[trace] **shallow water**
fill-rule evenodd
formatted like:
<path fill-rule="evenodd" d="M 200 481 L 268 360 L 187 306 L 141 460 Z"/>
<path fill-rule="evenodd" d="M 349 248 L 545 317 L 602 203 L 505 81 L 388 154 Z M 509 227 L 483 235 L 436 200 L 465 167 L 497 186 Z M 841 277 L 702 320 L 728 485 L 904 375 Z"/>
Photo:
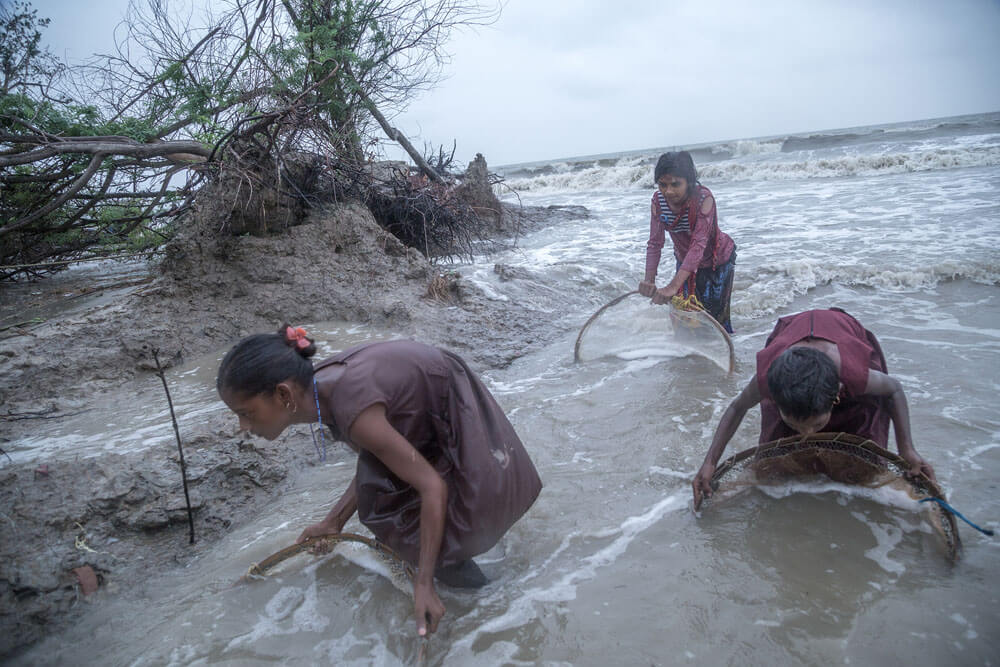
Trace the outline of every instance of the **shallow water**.
<path fill-rule="evenodd" d="M 427 664 L 896 664 L 995 664 L 1000 653 L 1000 597 L 994 581 L 1000 562 L 1000 543 L 959 524 L 965 547 L 961 562 L 949 566 L 929 525 L 888 490 L 860 494 L 827 486 L 753 490 L 693 514 L 689 487 L 720 416 L 753 373 L 754 357 L 777 317 L 813 307 L 841 306 L 878 335 L 891 370 L 907 391 L 917 449 L 932 463 L 952 503 L 974 521 L 996 530 L 999 516 L 1000 422 L 995 397 L 1000 385 L 1000 252 L 1000 169 L 990 161 L 909 171 L 892 168 L 851 175 L 817 177 L 810 171 L 770 181 L 728 179 L 724 174 L 777 172 L 774 160 L 806 164 L 822 149 L 864 161 L 888 149 L 920 161 L 929 140 L 971 146 L 976 157 L 993 144 L 973 126 L 965 133 L 926 130 L 866 143 L 811 141 L 803 151 L 757 151 L 713 163 L 721 176 L 707 181 L 719 200 L 721 225 L 739 244 L 733 315 L 738 371 L 731 377 L 699 356 L 598 359 L 577 365 L 571 359 L 577 330 L 598 306 L 637 285 L 644 261 L 650 191 L 644 184 L 617 181 L 627 159 L 607 160 L 585 178 L 532 187 L 527 175 L 526 204 L 586 204 L 595 217 L 531 234 L 514 251 L 455 268 L 498 300 L 520 300 L 546 312 L 562 334 L 555 342 L 484 376 L 538 464 L 545 486 L 537 504 L 480 563 L 493 582 L 476 593 L 440 589 L 448 614 L 427 648 Z M 251 563 L 291 542 L 302 528 L 322 517 L 349 482 L 354 460 L 339 445 L 327 464 L 307 470 L 292 490 L 182 571 L 151 579 L 138 590 L 102 599 L 80 625 L 36 647 L 17 663 L 164 664 L 413 664 L 419 655 L 409 599 L 386 579 L 340 559 L 303 557 L 271 580 L 230 587 Z M 95 451 L 155 446 L 173 436 L 158 387 L 152 386 L 114 421 L 148 424 L 137 438 L 106 424 L 113 398 L 29 441 L 10 442 L 15 460 L 59 454 L 69 443 Z M 211 383 L 221 351 L 171 375 L 181 415 L 194 422 L 221 406 Z M 343 323 L 312 323 L 329 351 L 391 333 Z M 755 444 L 760 413 L 754 409 L 734 437 L 729 454 Z M 498 262 L 523 268 L 529 278 L 502 281 L 492 268 Z M 288 445 L 313 448 L 302 428 Z M 539 179 L 574 169 L 555 165 Z"/>

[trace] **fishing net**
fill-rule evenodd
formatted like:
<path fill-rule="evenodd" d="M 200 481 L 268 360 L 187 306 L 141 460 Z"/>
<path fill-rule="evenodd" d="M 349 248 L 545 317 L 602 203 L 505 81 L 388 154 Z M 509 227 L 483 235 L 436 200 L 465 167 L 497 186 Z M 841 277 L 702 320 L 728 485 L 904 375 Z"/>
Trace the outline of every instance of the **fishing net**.
<path fill-rule="evenodd" d="M 414 571 L 412 566 L 401 558 L 394 550 L 372 538 L 353 533 L 333 533 L 325 535 L 308 538 L 302 542 L 285 548 L 269 556 L 260 562 L 252 564 L 244 578 L 248 579 L 265 576 L 274 572 L 282 564 L 297 556 L 304 554 L 313 554 L 320 555 L 332 552 L 366 569 L 374 571 L 386 577 L 398 588 L 407 594 L 411 593 Z"/>
<path fill-rule="evenodd" d="M 825 477 L 842 484 L 863 486 L 871 488 L 888 486 L 905 492 L 943 540 L 948 557 L 953 561 L 957 559 L 961 545 L 954 516 L 936 502 L 918 503 L 931 498 L 947 501 L 937 484 L 924 476 L 909 477 L 905 474 L 909 467 L 904 460 L 869 440 L 845 433 L 821 433 L 808 436 L 792 436 L 767 443 L 741 452 L 727 459 L 718 466 L 711 482 L 713 490 L 712 502 L 716 503 L 733 496 L 750 487 L 787 483 L 791 481 Z"/>
<path fill-rule="evenodd" d="M 577 362 L 589 361 L 609 357 L 632 359 L 651 357 L 680 357 L 694 355 L 705 357 L 730 374 L 735 370 L 735 357 L 732 342 L 725 330 L 703 309 L 694 297 L 686 299 L 675 297 L 669 305 L 655 305 L 636 291 L 622 295 L 601 307 L 584 325 L 576 340 L 574 357 Z"/>
<path fill-rule="evenodd" d="M 242 581 L 264 577 L 275 572 L 285 564 L 304 554 L 323 555 L 332 552 L 363 568 L 388 578 L 395 588 L 412 597 L 412 584 L 415 574 L 414 568 L 400 557 L 393 549 L 372 538 L 354 533 L 344 532 L 312 537 L 274 553 L 258 563 L 252 564 Z M 417 643 L 415 664 L 424 664 L 428 654 L 429 635 L 417 638 Z"/>

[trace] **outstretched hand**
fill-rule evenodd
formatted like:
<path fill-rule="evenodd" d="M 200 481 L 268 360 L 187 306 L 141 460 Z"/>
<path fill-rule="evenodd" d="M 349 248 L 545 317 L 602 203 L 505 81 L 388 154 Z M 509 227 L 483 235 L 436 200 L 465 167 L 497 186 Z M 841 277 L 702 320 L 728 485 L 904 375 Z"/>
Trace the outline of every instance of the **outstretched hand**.
<path fill-rule="evenodd" d="M 694 501 L 694 510 L 698 512 L 703 499 L 712 495 L 711 481 L 715 471 L 715 466 L 706 460 L 692 482 L 693 495 Z"/>
<path fill-rule="evenodd" d="M 437 631 L 439 621 L 445 612 L 445 607 L 441 602 L 432 583 L 426 583 L 414 582 L 414 605 L 418 636 L 424 637 Z"/>

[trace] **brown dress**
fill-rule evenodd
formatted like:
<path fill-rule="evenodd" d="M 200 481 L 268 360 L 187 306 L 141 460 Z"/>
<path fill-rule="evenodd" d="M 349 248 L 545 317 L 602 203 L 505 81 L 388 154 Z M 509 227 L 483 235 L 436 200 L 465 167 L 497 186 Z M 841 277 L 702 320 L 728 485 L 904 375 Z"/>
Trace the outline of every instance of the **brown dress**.
<path fill-rule="evenodd" d="M 756 378 L 761 399 L 761 430 L 759 442 L 764 443 L 796 434 L 781 418 L 767 385 L 767 372 L 774 360 L 793 344 L 810 337 L 824 339 L 836 344 L 841 358 L 840 381 L 843 385 L 839 403 L 833 407 L 830 420 L 823 430 L 827 432 L 844 432 L 870 439 L 882 447 L 887 447 L 890 419 L 889 398 L 865 395 L 870 368 L 887 374 L 887 364 L 876 337 L 845 311 L 836 308 L 827 310 L 812 310 L 781 318 L 767 340 L 764 349 L 757 353 L 757 371 Z"/>
<path fill-rule="evenodd" d="M 489 550 L 532 505 L 542 486 L 533 464 L 508 419 L 487 389 L 459 356 L 415 341 L 399 340 L 362 345 L 340 353 L 318 364 L 316 369 L 343 363 L 344 371 L 336 381 L 322 415 L 337 439 L 347 441 L 351 426 L 363 410 L 379 402 L 385 405 L 387 421 L 441 474 L 448 486 L 447 512 L 437 567 L 451 565 Z M 396 550 L 410 563 L 418 563 L 421 496 L 415 489 L 392 473 L 377 457 L 362 448 L 357 461 L 356 484 L 359 520 L 382 542 Z"/>

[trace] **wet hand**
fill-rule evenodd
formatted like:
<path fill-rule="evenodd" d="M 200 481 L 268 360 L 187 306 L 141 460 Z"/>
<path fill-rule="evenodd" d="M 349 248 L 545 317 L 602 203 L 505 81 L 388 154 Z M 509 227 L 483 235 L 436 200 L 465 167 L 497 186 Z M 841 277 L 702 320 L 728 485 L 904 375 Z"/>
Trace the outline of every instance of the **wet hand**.
<path fill-rule="evenodd" d="M 698 512 L 703 499 L 712 495 L 711 481 L 715 471 L 715 466 L 709 462 L 705 462 L 692 482 L 692 486 L 694 502 L 694 510 Z"/>
<path fill-rule="evenodd" d="M 426 583 L 414 582 L 414 604 L 418 635 L 424 637 L 437 631 L 439 621 L 445 612 L 445 607 L 441 602 L 432 583 Z"/>
<path fill-rule="evenodd" d="M 906 452 L 901 452 L 900 455 L 908 464 L 909 468 L 906 474 L 909 477 L 916 477 L 922 474 L 932 481 L 936 483 L 936 476 L 933 467 L 922 458 L 916 451 L 912 449 Z"/>
<path fill-rule="evenodd" d="M 337 533 L 341 531 L 342 526 L 322 521 L 307 527 L 296 539 L 296 544 L 302 543 L 308 538 Z"/>
<path fill-rule="evenodd" d="M 638 290 L 641 295 L 648 298 L 653 296 L 656 290 L 655 282 L 645 281 L 646 280 L 639 282 Z"/>
<path fill-rule="evenodd" d="M 669 303 L 672 298 L 677 294 L 678 289 L 668 286 L 655 291 L 652 297 L 652 303 L 655 304 L 660 305 Z"/>

